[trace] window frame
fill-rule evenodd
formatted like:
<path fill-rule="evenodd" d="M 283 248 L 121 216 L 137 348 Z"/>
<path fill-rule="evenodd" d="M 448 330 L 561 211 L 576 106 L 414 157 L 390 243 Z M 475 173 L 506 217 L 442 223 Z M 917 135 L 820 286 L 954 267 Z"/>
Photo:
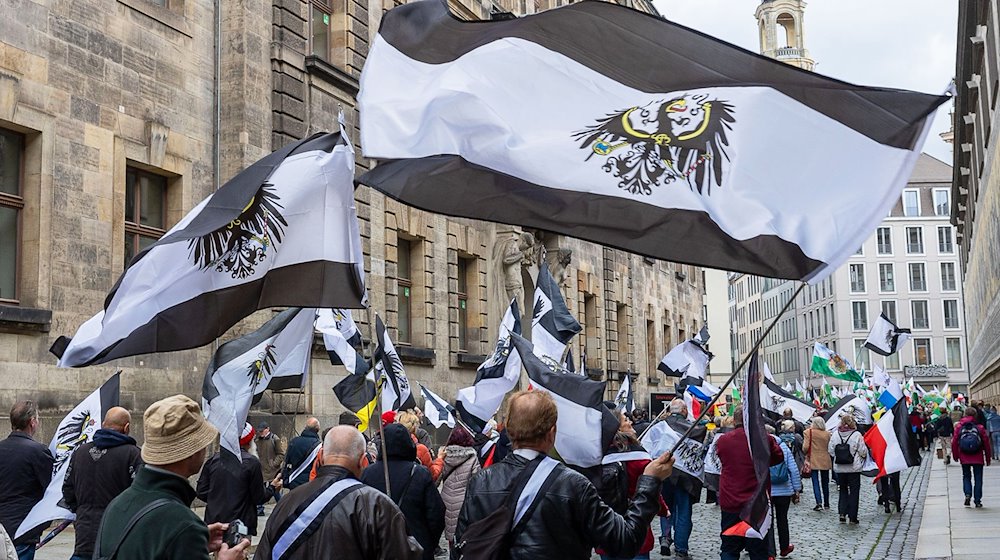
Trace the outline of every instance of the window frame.
<path fill-rule="evenodd" d="M 13 298 L 0 297 L 0 303 L 16 305 L 20 304 L 21 290 L 23 223 L 23 211 L 25 207 L 24 194 L 25 165 L 26 163 L 25 156 L 28 140 L 25 134 L 4 127 L 0 131 L 6 134 L 17 138 L 20 143 L 17 161 L 18 169 L 18 175 L 16 183 L 18 195 L 0 192 L 0 207 L 14 209 L 16 213 L 14 248 L 14 271 Z"/>
<path fill-rule="evenodd" d="M 346 5 L 340 0 L 308 0 L 307 27 L 308 34 L 307 41 L 307 56 L 315 57 L 324 62 L 340 69 L 346 69 L 349 63 L 347 54 L 346 35 L 346 23 L 342 26 L 335 26 L 336 16 L 341 15 L 347 17 Z M 328 17 L 328 22 L 324 24 L 326 28 L 327 46 L 324 54 L 317 53 L 314 40 L 315 35 L 314 30 L 315 21 L 313 15 L 314 9 L 320 12 Z M 335 46 L 334 33 L 344 33 L 341 42 L 344 46 Z"/>
<path fill-rule="evenodd" d="M 397 285 L 397 319 L 396 323 L 397 335 L 396 343 L 402 345 L 412 345 L 413 337 L 412 303 L 413 295 L 413 284 L 412 280 L 413 270 L 413 246 L 414 240 L 397 235 L 396 281 Z M 402 276 L 403 268 L 399 256 L 406 253 L 406 276 Z M 400 311 L 405 301 L 406 315 L 404 320 Z M 405 324 L 405 329 L 401 327 Z"/>
<path fill-rule="evenodd" d="M 850 263 L 849 267 L 850 293 L 855 294 L 862 294 L 867 293 L 867 289 L 865 263 Z M 857 283 L 855 276 L 855 270 L 860 270 L 860 273 L 857 278 L 861 281 Z M 860 289 L 856 289 L 856 284 L 860 284 Z"/>
<path fill-rule="evenodd" d="M 908 287 L 910 292 L 917 293 L 927 293 L 929 290 L 926 266 L 926 263 L 922 262 L 909 262 L 907 265 Z M 914 266 L 919 266 L 922 272 L 923 288 L 919 289 L 914 287 L 913 276 L 912 271 Z"/>
<path fill-rule="evenodd" d="M 468 276 L 470 268 L 468 266 L 471 259 L 458 256 L 456 268 L 457 323 L 458 328 L 457 347 L 457 352 L 468 352 L 469 345 L 468 328 L 469 294 L 469 287 Z"/>
<path fill-rule="evenodd" d="M 870 324 L 868 314 L 867 301 L 863 300 L 851 301 L 852 317 L 852 329 L 855 331 L 865 331 L 869 329 Z M 860 308 L 862 310 L 863 314 L 859 316 L 858 312 Z M 863 321 L 859 323 L 859 318 Z"/>
<path fill-rule="evenodd" d="M 890 321 L 898 325 L 898 306 L 896 300 L 880 300 L 880 312 L 886 314 Z M 892 310 L 891 316 L 886 311 L 886 304 L 891 304 Z"/>
<path fill-rule="evenodd" d="M 929 301 L 922 299 L 910 300 L 911 308 L 911 329 L 916 330 L 930 330 L 931 328 Z M 923 304 L 923 317 L 927 323 L 923 326 L 919 326 L 916 321 L 917 317 L 917 308 L 918 304 Z"/>
<path fill-rule="evenodd" d="M 923 235 L 923 226 L 917 226 L 906 226 L 905 231 L 905 235 L 906 255 L 926 255 L 926 247 Z M 918 232 L 919 242 L 919 250 L 915 251 L 911 249 L 910 230 Z"/>
<path fill-rule="evenodd" d="M 135 188 L 133 216 L 138 222 L 129 222 L 127 214 L 123 214 L 123 229 L 125 242 L 131 235 L 133 244 L 134 254 L 129 255 L 124 249 L 124 269 L 128 268 L 132 260 L 142 251 L 139 239 L 144 238 L 157 240 L 167 233 L 168 227 L 168 200 L 169 178 L 146 169 L 126 164 L 125 200 L 128 200 L 128 191 L 130 187 Z M 141 212 L 142 198 L 141 189 L 137 188 L 142 177 L 150 178 L 162 183 L 162 196 L 161 207 L 162 211 L 161 222 L 164 228 L 158 228 L 141 223 Z M 129 180 L 130 175 L 135 178 L 131 186 Z M 122 248 L 128 248 L 126 243 Z"/>
<path fill-rule="evenodd" d="M 913 347 L 914 357 L 914 365 L 931 365 L 933 362 L 931 338 L 926 337 L 913 338 L 914 343 Z M 922 345 L 924 342 L 926 349 L 926 363 L 921 363 L 919 350 Z"/>
<path fill-rule="evenodd" d="M 954 238 L 952 226 L 948 225 L 949 226 L 937 226 L 938 236 L 938 253 L 944 255 L 951 255 L 955 254 L 954 242 Z M 942 250 L 942 232 L 946 232 L 948 241 L 948 250 Z"/>
<path fill-rule="evenodd" d="M 894 265 L 895 263 L 890 262 L 888 263 L 878 263 L 879 275 L 879 293 L 892 294 L 897 293 L 895 282 L 895 276 Z M 889 272 L 889 282 L 891 285 L 887 290 L 885 287 L 886 282 L 882 271 L 887 269 Z"/>
<path fill-rule="evenodd" d="M 892 256 L 893 254 L 892 228 L 887 226 L 879 226 L 876 231 L 876 253 L 880 256 Z M 886 243 L 883 243 L 882 234 L 884 230 L 886 237 Z M 887 251 L 883 251 L 883 247 L 887 247 Z"/>
<path fill-rule="evenodd" d="M 941 261 L 939 264 L 939 278 L 942 292 L 953 293 L 958 291 L 958 268 L 955 262 L 951 261 Z M 945 270 L 946 266 L 951 267 L 951 287 L 946 287 L 945 278 Z"/>
<path fill-rule="evenodd" d="M 946 330 L 961 330 L 961 311 L 958 299 L 949 298 L 941 300 L 943 321 L 943 328 Z M 954 304 L 954 326 L 949 326 L 948 321 L 948 304 L 950 303 Z"/>
<path fill-rule="evenodd" d="M 920 193 L 920 189 L 904 189 L 901 197 L 903 217 L 917 217 L 921 216 L 922 210 L 921 206 Z M 907 213 L 907 207 L 906 198 L 909 193 L 915 196 L 916 204 L 916 213 L 914 214 Z"/>
<path fill-rule="evenodd" d="M 960 369 L 964 367 L 962 354 L 961 337 L 945 337 L 945 364 L 948 369 Z M 957 352 L 958 364 L 953 366 L 950 357 L 950 344 L 953 340 L 957 345 Z"/>
<path fill-rule="evenodd" d="M 932 203 L 935 215 L 939 217 L 950 217 L 950 208 L 951 204 L 950 189 L 946 188 L 932 188 Z M 944 193 L 946 200 L 947 212 L 943 214 L 938 212 L 938 208 L 937 197 L 939 193 Z"/>

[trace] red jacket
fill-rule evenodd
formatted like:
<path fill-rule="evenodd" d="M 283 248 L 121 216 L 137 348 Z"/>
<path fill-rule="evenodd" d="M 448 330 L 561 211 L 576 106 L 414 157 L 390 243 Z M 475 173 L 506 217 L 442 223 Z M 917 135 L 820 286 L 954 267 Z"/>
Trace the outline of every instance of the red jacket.
<path fill-rule="evenodd" d="M 738 427 L 718 437 L 716 445 L 717 451 L 722 467 L 719 484 L 718 503 L 723 511 L 735 513 L 740 512 L 744 504 L 752 498 L 757 486 L 756 476 L 750 454 L 747 436 L 743 427 Z M 784 459 L 783 453 L 774 438 L 766 437 L 770 447 L 770 457 L 769 466 L 780 464 Z"/>
<path fill-rule="evenodd" d="M 984 428 L 975 421 L 975 418 L 968 417 L 964 417 L 955 425 L 952 442 L 952 455 L 959 460 L 960 464 L 981 465 L 990 465 L 992 455 L 991 442 Z M 968 423 L 973 424 L 979 433 L 982 444 L 981 450 L 976 453 L 965 453 L 960 450 L 959 442 L 962 426 Z"/>

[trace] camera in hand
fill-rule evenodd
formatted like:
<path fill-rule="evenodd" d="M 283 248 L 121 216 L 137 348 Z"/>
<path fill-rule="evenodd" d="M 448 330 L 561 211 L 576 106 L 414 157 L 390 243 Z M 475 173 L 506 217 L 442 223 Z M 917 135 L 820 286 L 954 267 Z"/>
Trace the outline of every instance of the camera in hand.
<path fill-rule="evenodd" d="M 241 520 L 237 519 L 229 523 L 229 526 L 224 535 L 223 541 L 228 547 L 232 548 L 238 545 L 244 539 L 248 538 L 248 528 Z"/>

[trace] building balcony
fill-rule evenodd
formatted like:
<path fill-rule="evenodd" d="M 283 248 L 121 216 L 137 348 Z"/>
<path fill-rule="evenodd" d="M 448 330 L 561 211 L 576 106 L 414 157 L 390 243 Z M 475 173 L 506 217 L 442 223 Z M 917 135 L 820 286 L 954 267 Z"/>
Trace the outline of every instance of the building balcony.
<path fill-rule="evenodd" d="M 778 48 L 775 53 L 775 57 L 779 59 L 794 58 L 807 58 L 806 50 L 793 47 L 784 47 L 782 48 Z"/>

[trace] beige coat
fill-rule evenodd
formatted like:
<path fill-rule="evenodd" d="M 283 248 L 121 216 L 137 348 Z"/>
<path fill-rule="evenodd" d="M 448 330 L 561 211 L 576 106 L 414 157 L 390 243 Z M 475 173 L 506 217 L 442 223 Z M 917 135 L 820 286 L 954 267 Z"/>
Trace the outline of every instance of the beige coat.
<path fill-rule="evenodd" d="M 805 430 L 803 449 L 806 456 L 810 462 L 812 469 L 817 470 L 832 470 L 832 458 L 828 452 L 828 448 L 830 440 L 830 433 L 825 430 L 819 430 L 814 428 L 810 428 Z"/>
<path fill-rule="evenodd" d="M 10 538 L 5 531 L 2 525 L 0 525 L 0 560 L 19 560 L 14 546 Z"/>

